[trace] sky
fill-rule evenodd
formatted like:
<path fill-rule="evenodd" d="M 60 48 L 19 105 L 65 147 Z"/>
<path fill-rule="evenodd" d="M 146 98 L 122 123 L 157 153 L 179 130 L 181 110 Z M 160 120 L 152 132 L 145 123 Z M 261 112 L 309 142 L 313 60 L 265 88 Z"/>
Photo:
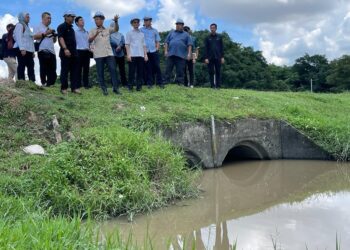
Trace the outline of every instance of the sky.
<path fill-rule="evenodd" d="M 102 11 L 107 17 L 105 22 L 110 23 L 112 18 L 115 14 L 120 14 L 120 31 L 125 34 L 131 27 L 129 22 L 131 18 L 136 17 L 142 18 L 146 15 L 153 16 L 153 26 L 160 31 L 170 30 L 175 27 L 176 18 L 182 18 L 186 24 L 194 30 L 208 29 L 209 24 L 214 22 L 218 24 L 218 32 L 226 31 L 233 41 L 240 43 L 244 46 L 251 46 L 257 50 L 261 50 L 269 63 L 280 65 L 290 65 L 294 63 L 295 59 L 302 56 L 306 53 L 326 55 L 328 59 L 332 60 L 350 52 L 350 0 L 344 0 L 214 0 L 109 0 L 0 0 L 0 35 L 4 34 L 6 25 L 10 22 L 16 23 L 16 17 L 19 11 L 28 11 L 31 16 L 30 26 L 35 27 L 40 23 L 41 13 L 45 11 L 51 12 L 53 21 L 51 27 L 56 28 L 63 20 L 63 13 L 67 10 L 72 10 L 85 18 L 86 27 L 89 31 L 94 25 L 92 17 L 95 11 Z M 7 74 L 4 63 L 0 62 L 0 77 Z"/>

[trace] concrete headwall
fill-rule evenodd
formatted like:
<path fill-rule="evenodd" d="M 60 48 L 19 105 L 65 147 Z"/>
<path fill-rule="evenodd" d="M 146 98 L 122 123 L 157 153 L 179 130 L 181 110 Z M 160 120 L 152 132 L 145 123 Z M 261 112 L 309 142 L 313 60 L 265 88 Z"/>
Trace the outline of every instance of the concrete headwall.
<path fill-rule="evenodd" d="M 220 167 L 231 149 L 242 146 L 254 150 L 260 159 L 306 159 L 329 160 L 333 157 L 318 146 L 311 140 L 286 122 L 273 120 L 243 119 L 232 123 L 212 120 L 212 122 L 207 124 L 201 123 L 182 123 L 172 128 L 168 128 L 162 131 L 164 137 L 183 148 L 191 162 L 200 162 L 206 168 Z"/>

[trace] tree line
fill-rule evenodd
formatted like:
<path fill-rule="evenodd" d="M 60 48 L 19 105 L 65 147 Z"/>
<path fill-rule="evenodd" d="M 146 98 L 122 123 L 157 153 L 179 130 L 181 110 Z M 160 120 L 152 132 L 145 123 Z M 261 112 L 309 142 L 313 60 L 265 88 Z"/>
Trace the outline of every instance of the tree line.
<path fill-rule="evenodd" d="M 222 68 L 222 87 L 227 88 L 238 88 L 260 90 L 283 91 L 303 91 L 310 90 L 311 78 L 313 85 L 313 91 L 318 92 L 338 92 L 350 90 L 350 55 L 345 55 L 330 62 L 325 55 L 312 55 L 306 54 L 295 60 L 294 64 L 290 66 L 278 66 L 273 64 L 269 64 L 261 51 L 254 50 L 253 47 L 246 47 L 239 43 L 233 41 L 227 33 L 223 31 L 222 35 L 224 44 L 225 59 L 225 63 Z M 210 87 L 209 78 L 207 71 L 207 66 L 204 62 L 204 43 L 205 37 L 209 34 L 208 30 L 194 31 L 192 35 L 197 38 L 197 45 L 199 48 L 199 57 L 195 66 L 195 86 L 202 87 Z M 161 48 L 160 55 L 162 72 L 165 73 L 165 58 L 163 54 L 163 49 Z M 163 42 L 170 31 L 159 33 Z M 92 73 L 94 79 L 95 71 L 93 68 Z"/>

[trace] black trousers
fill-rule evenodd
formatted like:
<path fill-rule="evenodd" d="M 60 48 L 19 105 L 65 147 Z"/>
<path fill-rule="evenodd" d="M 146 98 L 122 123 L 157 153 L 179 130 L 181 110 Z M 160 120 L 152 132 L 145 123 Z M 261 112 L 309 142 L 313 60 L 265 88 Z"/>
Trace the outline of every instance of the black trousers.
<path fill-rule="evenodd" d="M 147 53 L 148 59 L 145 66 L 146 72 L 145 71 L 146 77 L 146 82 L 148 86 L 152 86 L 154 82 L 155 78 L 158 85 L 163 85 L 162 72 L 161 74 L 160 63 L 159 53 L 157 51 L 152 53 Z"/>
<path fill-rule="evenodd" d="M 60 76 L 61 86 L 61 90 L 64 90 L 68 89 L 68 77 L 69 75 L 71 91 L 72 90 L 73 91 L 79 87 L 77 83 L 77 76 L 76 78 L 77 72 L 77 61 L 78 61 L 76 56 L 73 56 L 69 57 L 61 57 L 61 72 Z"/>
<path fill-rule="evenodd" d="M 210 79 L 211 87 L 214 88 L 220 88 L 221 86 L 221 59 L 211 59 L 209 60 L 208 69 Z M 214 75 L 215 77 L 215 84 L 214 81 Z"/>
<path fill-rule="evenodd" d="M 56 55 L 47 51 L 40 51 L 38 52 L 38 56 L 40 67 L 40 74 L 41 84 L 43 85 L 50 86 L 55 84 L 57 77 L 56 69 L 57 67 L 56 59 Z"/>
<path fill-rule="evenodd" d="M 176 68 L 176 78 L 175 82 L 179 84 L 184 84 L 184 73 L 186 60 L 180 57 L 174 56 L 170 56 L 167 58 L 166 69 L 165 78 L 167 83 L 171 82 L 171 79 L 170 79 L 173 69 L 174 65 Z"/>
<path fill-rule="evenodd" d="M 77 75 L 77 84 L 78 88 L 83 87 L 81 86 L 88 87 L 90 86 L 89 81 L 90 60 L 90 54 L 89 50 L 77 50 L 78 56 Z"/>
<path fill-rule="evenodd" d="M 139 90 L 142 88 L 143 80 L 144 62 L 144 58 L 142 57 L 131 57 L 132 61 L 130 62 L 129 63 L 129 80 L 128 85 L 129 89 L 133 89 L 133 85 L 136 85 L 138 91 Z"/>
<path fill-rule="evenodd" d="M 194 83 L 194 65 L 193 60 L 186 60 L 184 75 L 184 85 L 187 86 L 192 85 L 193 87 Z M 188 70 L 189 78 L 189 82 L 188 79 L 187 72 Z"/>
<path fill-rule="evenodd" d="M 25 56 L 22 56 L 21 52 L 22 51 L 18 50 L 17 55 L 18 65 L 17 70 L 18 80 L 25 80 L 25 68 L 27 68 L 28 76 L 29 80 L 35 82 L 34 62 L 33 53 L 34 52 L 29 52 L 27 51 Z"/>
<path fill-rule="evenodd" d="M 115 60 L 117 65 L 119 69 L 119 72 L 122 86 L 126 87 L 128 84 L 128 82 L 126 76 L 125 63 L 125 59 L 124 55 L 123 57 L 116 57 L 115 55 Z"/>

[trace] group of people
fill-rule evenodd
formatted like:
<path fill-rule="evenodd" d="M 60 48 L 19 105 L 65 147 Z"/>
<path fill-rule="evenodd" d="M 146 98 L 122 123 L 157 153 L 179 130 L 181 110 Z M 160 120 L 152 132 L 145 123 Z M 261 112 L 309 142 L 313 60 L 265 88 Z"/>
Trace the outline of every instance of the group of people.
<path fill-rule="evenodd" d="M 69 87 L 72 93 L 81 94 L 80 88 L 91 88 L 89 80 L 90 58 L 95 58 L 98 79 L 103 95 L 108 95 L 107 85 L 105 81 L 104 72 L 105 64 L 109 71 L 114 93 L 121 94 L 119 89 L 120 83 L 131 91 L 135 85 L 137 91 L 141 90 L 144 83 L 151 89 L 155 84 L 164 89 L 165 83 L 173 82 L 190 87 L 194 86 L 194 65 L 198 56 L 198 47 L 189 27 L 184 25 L 183 19 L 177 19 L 176 28 L 169 33 L 164 42 L 164 54 L 166 58 L 166 64 L 165 77 L 162 76 L 159 52 L 161 39 L 157 30 L 152 27 L 152 18 L 148 16 L 143 18 L 143 25 L 140 29 L 140 18 L 132 18 L 130 22 L 132 29 L 124 36 L 119 31 L 119 15 L 115 16 L 109 28 L 104 26 L 105 17 L 103 13 L 98 11 L 93 17 L 96 27 L 89 32 L 85 29 L 84 17 L 75 15 L 74 11 L 66 11 L 63 16 L 65 21 L 57 27 L 57 31 L 51 28 L 51 14 L 47 12 L 42 13 L 40 25 L 32 31 L 29 26 L 30 14 L 25 12 L 18 14 L 18 24 L 7 24 L 7 33 L 2 36 L 2 49 L 3 59 L 8 66 L 8 80 L 14 82 L 17 74 L 17 80 L 25 80 L 25 68 L 27 71 L 29 80 L 35 82 L 34 63 L 35 52 L 37 52 L 40 66 L 40 78 L 42 86 L 51 86 L 57 81 L 56 66 L 56 58 L 54 45 L 57 41 L 60 47 L 59 56 L 61 60 L 61 67 L 60 78 L 62 94 L 66 94 Z M 210 24 L 210 33 L 205 40 L 205 63 L 207 64 L 212 88 L 220 88 L 221 82 L 221 66 L 224 62 L 223 42 L 221 36 L 216 33 L 217 24 Z M 128 76 L 126 78 L 125 57 L 128 63 Z M 176 78 L 171 80 L 174 66 L 176 70 Z M 76 28 L 72 28 L 75 22 Z M 117 74 L 117 66 L 119 70 Z M 188 80 L 187 70 L 189 74 Z"/>

